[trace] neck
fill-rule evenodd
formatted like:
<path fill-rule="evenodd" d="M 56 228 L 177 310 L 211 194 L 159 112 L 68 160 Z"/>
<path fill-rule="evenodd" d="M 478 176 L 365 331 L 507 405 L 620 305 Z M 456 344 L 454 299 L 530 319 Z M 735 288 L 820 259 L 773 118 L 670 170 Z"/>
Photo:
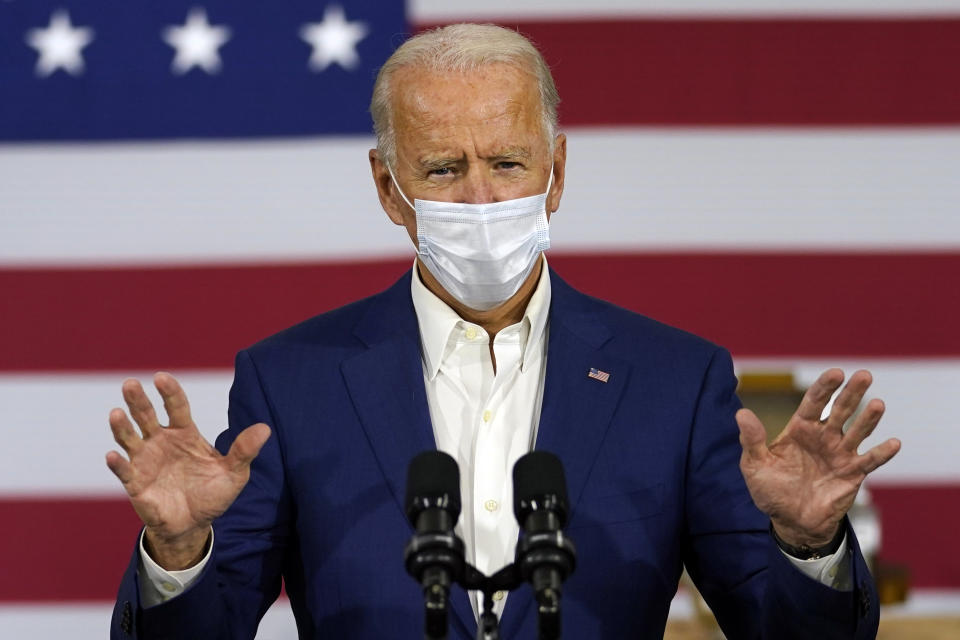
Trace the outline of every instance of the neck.
<path fill-rule="evenodd" d="M 493 338 L 501 329 L 521 321 L 531 298 L 538 284 L 544 260 L 539 260 L 536 266 L 523 284 L 513 296 L 500 305 L 492 309 L 483 311 L 469 308 L 451 296 L 422 264 L 418 259 L 417 263 L 419 276 L 426 287 L 451 308 L 464 320 L 479 325 L 487 332 L 491 339 L 491 347 Z"/>

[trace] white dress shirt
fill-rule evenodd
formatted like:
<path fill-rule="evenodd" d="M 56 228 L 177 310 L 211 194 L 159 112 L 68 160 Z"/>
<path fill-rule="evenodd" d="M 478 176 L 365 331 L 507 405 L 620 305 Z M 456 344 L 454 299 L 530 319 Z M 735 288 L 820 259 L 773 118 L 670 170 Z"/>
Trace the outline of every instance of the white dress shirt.
<path fill-rule="evenodd" d="M 480 326 L 462 319 L 425 286 L 415 272 L 410 289 L 419 325 L 425 388 L 437 448 L 453 457 L 460 468 L 462 512 L 456 531 L 464 540 L 468 561 L 488 576 L 512 562 L 520 529 L 513 513 L 512 469 L 518 458 L 533 449 L 542 401 L 551 292 L 548 270 L 544 259 L 541 276 L 520 322 L 501 329 L 492 340 L 496 367 L 490 353 L 491 336 Z M 501 615 L 507 594 L 500 592 L 494 595 L 495 613 Z M 475 592 L 471 600 L 476 615 L 482 608 L 482 594 Z"/>
<path fill-rule="evenodd" d="M 544 257 L 540 279 L 521 321 L 498 332 L 493 340 L 496 368 L 490 354 L 490 335 L 478 325 L 463 320 L 421 282 L 415 265 L 410 290 L 419 325 L 425 389 L 437 448 L 454 457 L 460 469 L 462 512 L 455 531 L 463 538 L 468 561 L 488 576 L 513 561 L 519 530 L 513 511 L 512 468 L 517 459 L 534 448 L 540 414 L 546 367 L 548 320 L 551 295 L 548 267 Z M 210 558 L 210 552 L 195 566 L 182 571 L 165 571 L 147 555 L 141 539 L 141 598 L 146 608 L 176 597 L 192 584 Z M 837 553 L 820 559 L 800 560 L 784 554 L 803 574 L 826 585 L 849 591 L 849 562 L 844 562 L 847 546 L 845 537 Z M 507 593 L 498 592 L 494 597 L 497 616 L 502 613 Z M 482 596 L 478 592 L 470 598 L 476 616 L 482 608 Z"/>

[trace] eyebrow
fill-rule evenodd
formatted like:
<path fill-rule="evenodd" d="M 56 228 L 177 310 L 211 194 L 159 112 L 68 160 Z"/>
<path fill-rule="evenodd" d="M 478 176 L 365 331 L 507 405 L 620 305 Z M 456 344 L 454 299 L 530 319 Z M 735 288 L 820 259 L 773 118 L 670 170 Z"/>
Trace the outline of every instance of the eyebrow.
<path fill-rule="evenodd" d="M 502 149 L 491 155 L 489 159 L 498 160 L 529 160 L 532 154 L 528 148 L 524 147 L 510 147 L 508 148 Z"/>
<path fill-rule="evenodd" d="M 426 156 L 419 159 L 418 163 L 421 168 L 428 170 L 443 168 L 458 164 L 464 162 L 464 155 L 458 157 L 454 156 L 436 155 L 438 156 Z M 528 148 L 519 146 L 504 148 L 499 150 L 483 159 L 496 161 L 505 160 L 529 160 L 532 155 Z"/>
<path fill-rule="evenodd" d="M 509 147 L 495 152 L 484 158 L 486 160 L 529 160 L 532 155 L 527 147 Z M 437 156 L 427 156 L 422 158 L 418 161 L 421 167 L 432 169 L 439 167 L 446 167 L 463 161 L 465 157 L 445 156 L 439 155 Z"/>
<path fill-rule="evenodd" d="M 427 156 L 419 160 L 420 167 L 429 170 L 448 167 L 459 163 L 463 161 L 463 157 L 443 156 Z"/>

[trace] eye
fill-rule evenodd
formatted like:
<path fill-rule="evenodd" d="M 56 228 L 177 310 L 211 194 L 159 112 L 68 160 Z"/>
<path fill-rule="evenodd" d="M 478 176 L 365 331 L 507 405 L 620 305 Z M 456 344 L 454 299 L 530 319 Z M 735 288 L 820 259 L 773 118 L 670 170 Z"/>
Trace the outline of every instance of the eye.
<path fill-rule="evenodd" d="M 452 169 L 449 167 L 442 167 L 434 169 L 429 171 L 429 176 L 446 176 L 452 174 Z"/>
<path fill-rule="evenodd" d="M 519 162 L 509 161 L 502 161 L 497 164 L 497 168 L 505 170 L 512 170 L 521 167 L 521 165 Z"/>

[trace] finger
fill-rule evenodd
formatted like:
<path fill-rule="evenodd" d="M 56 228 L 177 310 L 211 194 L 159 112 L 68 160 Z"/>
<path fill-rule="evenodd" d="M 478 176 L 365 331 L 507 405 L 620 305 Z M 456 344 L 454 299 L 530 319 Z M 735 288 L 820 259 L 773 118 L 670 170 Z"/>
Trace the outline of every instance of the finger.
<path fill-rule="evenodd" d="M 736 418 L 740 432 L 740 441 L 745 456 L 756 459 L 763 459 L 766 455 L 768 451 L 766 444 L 766 431 L 762 423 L 756 415 L 750 409 L 741 409 L 736 413 Z"/>
<path fill-rule="evenodd" d="M 139 450 L 142 446 L 143 442 L 134 429 L 132 424 L 123 409 L 115 408 L 109 413 L 109 422 L 115 442 L 125 450 L 128 454 L 132 454 Z"/>
<path fill-rule="evenodd" d="M 164 372 L 157 372 L 154 377 L 154 383 L 162 398 L 165 410 L 169 419 L 170 427 L 177 428 L 192 426 L 193 422 L 191 417 L 189 404 L 186 394 L 178 382 L 171 374 Z"/>
<path fill-rule="evenodd" d="M 251 464 L 271 434 L 270 428 L 265 423 L 258 423 L 247 428 L 237 436 L 226 456 L 228 465 L 235 471 L 242 471 Z"/>
<path fill-rule="evenodd" d="M 121 482 L 125 485 L 129 483 L 133 478 L 134 472 L 131 464 L 119 453 L 115 451 L 111 451 L 106 454 L 106 463 L 108 467 Z"/>
<path fill-rule="evenodd" d="M 132 418 L 140 428 L 145 438 L 158 433 L 161 428 L 152 404 L 143 389 L 139 381 L 131 378 L 124 381 L 122 385 L 122 393 Z"/>
<path fill-rule="evenodd" d="M 824 409 L 832 396 L 842 383 L 844 378 L 843 370 L 834 368 L 823 372 L 805 393 L 795 415 L 802 419 L 812 421 L 819 421 Z"/>
<path fill-rule="evenodd" d="M 868 474 L 885 464 L 897 454 L 901 447 L 901 443 L 897 438 L 892 438 L 874 447 L 864 454 L 859 457 L 857 461 L 863 473 Z"/>
<path fill-rule="evenodd" d="M 872 383 L 872 375 L 867 370 L 859 370 L 853 374 L 832 405 L 827 422 L 828 427 L 840 431 L 859 406 L 865 393 Z"/>
<path fill-rule="evenodd" d="M 885 410 L 885 406 L 882 400 L 878 399 L 873 399 L 867 405 L 864 410 L 854 422 L 842 439 L 841 445 L 850 451 L 856 451 L 860 445 L 866 438 L 870 436 L 878 424 Z"/>

